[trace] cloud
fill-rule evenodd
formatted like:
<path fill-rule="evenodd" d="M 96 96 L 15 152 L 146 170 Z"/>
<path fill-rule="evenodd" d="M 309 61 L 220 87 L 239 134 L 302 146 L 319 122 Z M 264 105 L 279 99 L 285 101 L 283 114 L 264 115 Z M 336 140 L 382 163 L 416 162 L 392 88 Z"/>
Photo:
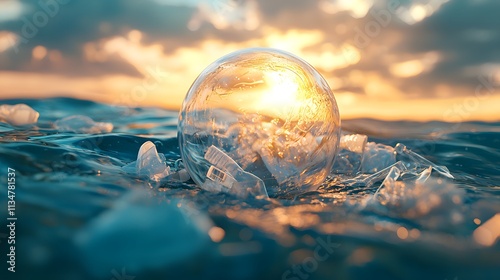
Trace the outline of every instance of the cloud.
<path fill-rule="evenodd" d="M 9 77 L 29 75 L 42 84 L 44 75 L 51 76 L 50 80 L 65 83 L 64 77 L 68 77 L 66 90 L 63 86 L 57 88 L 58 92 L 68 92 L 80 83 L 100 96 L 108 95 L 116 97 L 122 91 L 129 91 L 145 79 L 149 79 L 148 69 L 157 67 L 170 74 L 143 102 L 156 105 L 154 98 L 161 98 L 161 92 L 168 92 L 173 98 L 168 106 L 177 106 L 191 83 L 205 66 L 224 54 L 241 48 L 263 46 L 279 48 L 295 53 L 316 67 L 324 76 L 346 106 L 354 106 L 351 102 L 393 102 L 422 104 L 421 100 L 455 100 L 474 95 L 476 89 L 487 81 L 489 92 L 494 95 L 500 83 L 500 31 L 499 2 L 494 0 L 470 1 L 423 0 L 377 0 L 369 1 L 319 0 L 308 1 L 296 0 L 188 0 L 151 0 L 139 1 L 131 0 L 83 1 L 61 0 L 8 0 L 10 7 L 22 7 L 20 17 L 0 17 L 0 72 L 9 73 Z M 88 86 L 92 80 L 103 80 L 104 89 Z M 52 6 L 59 2 L 57 12 L 52 13 L 41 2 Z M 37 34 L 26 34 L 30 24 L 35 26 Z M 47 14 L 46 24 L 38 24 L 43 18 L 42 13 Z M 24 88 L 25 92 L 37 92 L 35 88 Z M 121 86 L 113 86 L 111 81 L 121 81 Z M 14 95 L 16 86 L 8 90 Z M 447 102 L 435 101 L 442 106 Z"/>

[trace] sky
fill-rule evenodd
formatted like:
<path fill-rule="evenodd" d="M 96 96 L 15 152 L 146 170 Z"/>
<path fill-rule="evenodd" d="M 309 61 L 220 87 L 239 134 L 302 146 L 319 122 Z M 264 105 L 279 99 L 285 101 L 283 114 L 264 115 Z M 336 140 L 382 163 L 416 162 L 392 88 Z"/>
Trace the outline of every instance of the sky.
<path fill-rule="evenodd" d="M 157 106 L 178 110 L 191 84 L 205 67 L 225 54 L 248 47 L 272 47 L 293 53 L 313 65 L 325 78 L 335 94 L 342 119 L 359 118 L 373 118 L 387 120 L 436 120 L 454 122 L 474 120 L 500 121 L 500 1 L 490 0 L 231 0 L 0 0 L 0 98 L 43 98 L 55 96 L 66 96 L 124 106 Z"/>

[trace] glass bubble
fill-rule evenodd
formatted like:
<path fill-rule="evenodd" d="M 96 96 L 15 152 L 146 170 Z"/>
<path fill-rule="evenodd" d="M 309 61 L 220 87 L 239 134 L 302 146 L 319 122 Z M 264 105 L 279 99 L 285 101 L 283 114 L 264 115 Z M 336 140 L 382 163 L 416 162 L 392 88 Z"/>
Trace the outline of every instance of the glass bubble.
<path fill-rule="evenodd" d="M 230 190 L 239 178 L 249 178 L 262 189 L 262 181 L 270 196 L 275 196 L 313 189 L 323 182 L 331 169 L 338 146 L 340 135 L 340 120 L 338 107 L 334 96 L 326 81 L 311 65 L 294 55 L 283 51 L 265 48 L 252 48 L 238 51 L 224 56 L 207 67 L 195 80 L 188 92 L 179 115 L 178 136 L 182 159 L 193 180 L 202 188 L 213 190 L 213 181 L 219 180 L 218 191 L 235 192 Z M 227 179 L 223 172 L 230 174 L 228 182 L 220 182 L 221 178 Z M 231 170 L 239 175 L 231 174 Z M 218 151 L 214 153 L 206 151 Z"/>

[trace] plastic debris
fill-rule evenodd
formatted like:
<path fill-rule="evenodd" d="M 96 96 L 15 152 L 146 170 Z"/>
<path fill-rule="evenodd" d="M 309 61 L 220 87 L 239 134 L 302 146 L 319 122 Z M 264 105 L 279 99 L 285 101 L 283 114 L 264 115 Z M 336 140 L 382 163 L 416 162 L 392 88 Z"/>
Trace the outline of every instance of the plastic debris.
<path fill-rule="evenodd" d="M 137 160 L 123 167 L 123 170 L 129 173 L 134 173 L 140 176 L 145 176 L 152 180 L 157 181 L 170 175 L 171 174 L 170 167 L 166 165 L 166 159 L 164 155 L 158 153 L 155 145 L 150 141 L 146 141 L 140 148 L 138 153 Z"/>
<path fill-rule="evenodd" d="M 169 175 L 170 175 L 170 167 L 166 165 L 166 160 L 164 154 L 158 154 L 156 147 L 151 141 L 146 141 L 141 147 L 139 151 L 138 156 L 136 163 L 136 170 L 138 175 L 143 175 L 147 176 L 153 180 L 157 181 Z"/>
<path fill-rule="evenodd" d="M 137 160 L 122 167 L 124 171 L 130 174 L 136 174 L 140 176 L 144 176 L 152 180 L 157 182 L 165 180 L 170 181 L 187 182 L 190 178 L 189 174 L 186 169 L 180 168 L 177 163 L 173 171 L 171 167 L 166 164 L 166 159 L 164 154 L 158 152 L 154 143 L 150 141 L 148 141 L 141 145 L 138 153 Z"/>
<path fill-rule="evenodd" d="M 385 215 L 389 215 L 414 221 L 419 221 L 420 224 L 434 228 L 450 229 L 451 226 L 461 223 L 464 219 L 463 210 L 464 191 L 460 189 L 454 184 L 444 179 L 429 178 L 423 182 L 419 179 L 403 180 L 396 180 L 398 173 L 395 169 L 386 179 L 375 195 L 367 197 L 366 206 L 371 211 Z M 427 168 L 423 176 L 424 178 L 429 172 Z"/>
<path fill-rule="evenodd" d="M 396 154 L 394 148 L 389 146 L 372 142 L 367 142 L 367 135 L 353 134 L 349 135 L 342 135 L 339 146 L 339 151 L 331 171 L 335 174 L 344 174 L 355 175 L 359 173 L 371 174 L 376 173 L 396 163 Z"/>
<path fill-rule="evenodd" d="M 0 105 L 0 121 L 8 123 L 12 125 L 19 126 L 37 123 L 39 117 L 39 113 L 26 104 L 19 104 L 15 105 Z"/>
<path fill-rule="evenodd" d="M 240 197 L 245 198 L 250 195 L 259 198 L 268 198 L 268 194 L 263 181 L 258 177 L 249 172 L 245 172 L 231 157 L 213 145 L 208 148 L 204 158 L 211 164 L 206 176 L 207 178 L 201 188 L 211 191 L 221 191 L 234 194 Z"/>
<path fill-rule="evenodd" d="M 336 157 L 332 168 L 332 172 L 336 174 L 355 174 L 359 172 L 361 167 L 361 163 L 367 142 L 367 136 L 358 134 L 352 134 L 348 135 L 343 135 L 340 140 L 339 147 L 339 151 Z"/>
<path fill-rule="evenodd" d="M 396 161 L 396 154 L 394 148 L 389 146 L 372 142 L 368 142 L 366 145 L 361 162 L 361 171 L 364 173 L 375 173 L 395 163 Z"/>
<path fill-rule="evenodd" d="M 454 176 L 450 174 L 449 170 L 444 166 L 437 165 L 426 159 L 420 155 L 408 149 L 405 145 L 399 143 L 395 146 L 395 150 L 399 158 L 409 163 L 409 165 L 418 168 L 422 168 L 422 167 L 426 168 L 430 166 L 436 171 L 440 174 L 450 179 L 454 179 Z"/>
<path fill-rule="evenodd" d="M 74 115 L 58 120 L 54 123 L 54 127 L 58 130 L 62 132 L 87 133 L 110 133 L 113 129 L 113 124 L 104 122 L 96 122 L 90 118 L 86 116 L 78 115 Z"/>

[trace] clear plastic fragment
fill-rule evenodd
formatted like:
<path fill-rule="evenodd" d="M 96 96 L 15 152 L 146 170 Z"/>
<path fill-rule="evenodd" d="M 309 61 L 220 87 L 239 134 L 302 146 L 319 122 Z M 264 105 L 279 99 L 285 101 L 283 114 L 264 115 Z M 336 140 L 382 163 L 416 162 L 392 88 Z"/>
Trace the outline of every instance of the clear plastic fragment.
<path fill-rule="evenodd" d="M 375 193 L 375 198 L 377 194 L 379 194 L 380 189 L 388 185 L 394 184 L 400 176 L 401 174 L 401 170 L 396 166 L 392 166 L 389 171 L 386 177 L 380 186 Z"/>
<path fill-rule="evenodd" d="M 365 149 L 365 147 L 367 143 L 367 135 L 357 134 L 350 134 L 348 135 L 343 135 L 340 140 L 339 147 L 355 153 L 363 153 Z"/>
<path fill-rule="evenodd" d="M 231 193 L 241 197 L 245 198 L 249 195 L 260 198 L 268 198 L 267 190 L 266 190 L 264 182 L 258 177 L 250 173 L 245 171 L 229 156 L 223 151 L 212 145 L 207 150 L 205 154 L 205 158 L 211 165 L 206 175 L 207 178 L 201 187 L 210 191 L 221 191 Z"/>
<path fill-rule="evenodd" d="M 431 166 L 434 170 L 443 176 L 448 177 L 446 178 L 454 179 L 453 174 L 452 176 L 447 168 L 448 167 L 437 165 L 426 159 L 420 155 L 408 149 L 404 144 L 399 143 L 395 146 L 395 150 L 399 158 L 404 161 L 421 168 L 422 167 L 426 168 L 427 166 Z"/>
<path fill-rule="evenodd" d="M 17 104 L 15 105 L 0 105 L 0 121 L 9 123 L 9 124 L 17 126 L 32 124 L 37 123 L 39 117 L 39 113 L 26 104 Z"/>
<path fill-rule="evenodd" d="M 164 155 L 158 153 L 155 145 L 150 141 L 146 141 L 140 148 L 138 153 L 137 160 L 121 168 L 127 173 L 134 173 L 140 176 L 147 176 L 150 180 L 158 181 L 170 175 L 171 173 L 170 167 L 166 165 L 166 160 Z"/>
<path fill-rule="evenodd" d="M 139 151 L 137 160 L 136 165 L 137 175 L 146 175 L 151 179 L 157 181 L 169 175 L 170 173 L 170 167 L 166 165 L 165 158 L 163 154 L 158 154 L 156 147 L 151 141 L 146 141 L 141 147 Z"/>
<path fill-rule="evenodd" d="M 177 171 L 171 173 L 167 178 L 173 181 L 184 182 L 185 182 L 191 179 L 191 178 L 187 170 L 185 169 L 177 169 Z"/>
<path fill-rule="evenodd" d="M 365 147 L 363 157 L 361 161 L 361 171 L 364 173 L 375 173 L 395 163 L 396 159 L 394 148 L 389 146 L 372 142 L 368 142 Z"/>
<path fill-rule="evenodd" d="M 367 141 L 367 136 L 359 134 L 351 134 L 349 135 L 343 135 L 340 140 L 339 148 L 339 152 L 335 159 L 332 169 L 332 172 L 336 174 L 355 174 L 359 172 L 363 155 Z"/>
<path fill-rule="evenodd" d="M 79 115 L 70 116 L 56 121 L 54 125 L 56 129 L 62 132 L 89 133 L 105 133 L 113 131 L 113 124 L 104 122 L 96 122 L 90 118 L 86 116 Z"/>
<path fill-rule="evenodd" d="M 429 166 L 429 167 L 421 172 L 416 180 L 417 183 L 423 183 L 428 180 L 432 172 L 432 166 Z"/>

